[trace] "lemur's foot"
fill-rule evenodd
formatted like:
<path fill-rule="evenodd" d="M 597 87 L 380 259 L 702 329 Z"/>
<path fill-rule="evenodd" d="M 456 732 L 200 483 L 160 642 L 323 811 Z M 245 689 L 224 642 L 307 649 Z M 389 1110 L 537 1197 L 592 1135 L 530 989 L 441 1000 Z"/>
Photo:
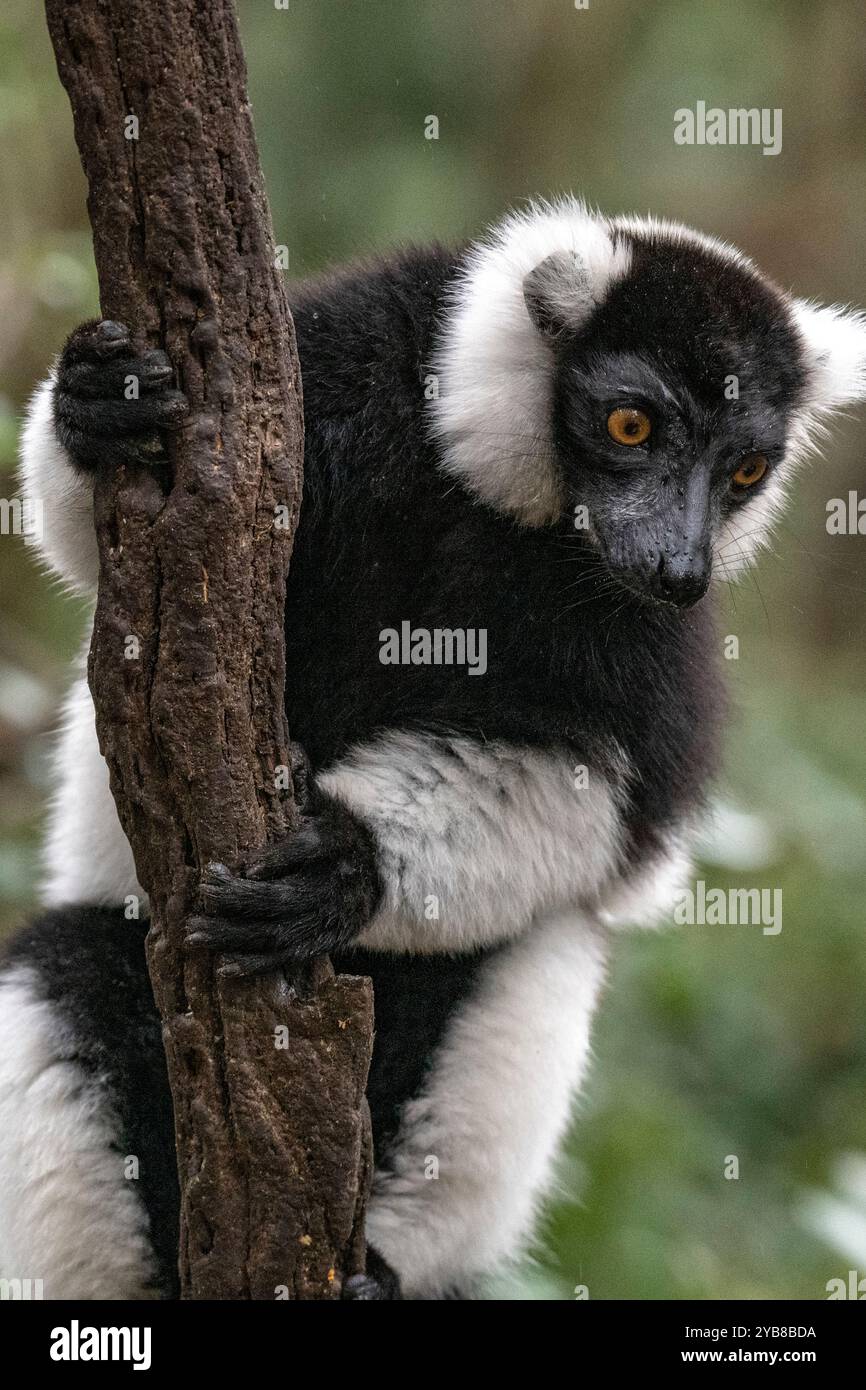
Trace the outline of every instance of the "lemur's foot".
<path fill-rule="evenodd" d="M 126 326 L 110 320 L 85 322 L 71 334 L 58 363 L 54 400 L 56 434 L 77 468 L 87 471 L 124 462 L 159 464 L 165 460 L 163 431 L 181 426 L 188 411 L 187 398 L 173 386 L 173 371 L 166 353 L 155 349 L 138 351 Z"/>
<path fill-rule="evenodd" d="M 366 1273 L 353 1275 L 344 1282 L 341 1296 L 343 1301 L 371 1301 L 402 1300 L 402 1295 L 398 1275 L 373 1247 L 367 1246 Z"/>
<path fill-rule="evenodd" d="M 187 922 L 187 942 L 191 947 L 206 948 L 233 956 L 222 968 L 224 974 L 243 975 L 262 973 L 278 965 L 326 954 L 348 944 L 364 929 L 376 910 L 382 891 L 377 867 L 375 842 L 370 831 L 350 810 L 315 786 L 305 759 L 295 746 L 293 754 L 296 797 L 301 815 L 298 830 L 235 872 L 220 863 L 210 864 L 199 889 L 203 912 Z"/>

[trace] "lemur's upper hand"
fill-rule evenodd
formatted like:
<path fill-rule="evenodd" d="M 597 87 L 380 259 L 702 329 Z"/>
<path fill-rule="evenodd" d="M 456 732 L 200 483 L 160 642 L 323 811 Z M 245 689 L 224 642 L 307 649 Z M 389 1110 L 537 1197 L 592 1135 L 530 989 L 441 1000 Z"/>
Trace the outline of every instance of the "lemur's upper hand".
<path fill-rule="evenodd" d="M 86 322 L 72 333 L 61 355 L 57 369 L 54 402 L 56 434 L 76 467 L 88 472 L 123 461 L 157 463 L 166 458 L 160 431 L 180 426 L 189 410 L 185 394 L 174 388 L 172 366 L 165 352 L 153 349 L 137 352 L 128 329 L 122 324 L 107 320 Z"/>
<path fill-rule="evenodd" d="M 228 974 L 256 974 L 283 963 L 325 954 L 348 944 L 370 921 L 381 899 L 382 888 L 376 861 L 376 846 L 371 832 L 350 810 L 315 786 L 305 755 L 293 745 L 293 771 L 301 822 L 295 832 L 235 873 L 222 864 L 211 864 L 201 884 L 202 913 L 188 919 L 187 944 L 230 954 L 234 958 L 222 968 Z"/>

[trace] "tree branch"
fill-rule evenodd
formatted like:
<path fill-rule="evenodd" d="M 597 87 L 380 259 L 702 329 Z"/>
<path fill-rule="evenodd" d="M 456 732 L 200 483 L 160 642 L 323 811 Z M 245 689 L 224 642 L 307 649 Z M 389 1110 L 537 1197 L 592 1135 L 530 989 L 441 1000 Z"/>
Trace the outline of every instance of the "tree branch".
<path fill-rule="evenodd" d="M 248 102 L 242 52 L 231 0 L 47 0 L 48 22 L 87 180 L 102 310 L 167 350 L 192 408 L 189 424 L 170 447 L 172 483 L 161 484 L 154 472 L 131 464 L 96 482 L 95 507 L 101 574 L 88 675 L 117 808 L 150 901 L 149 965 L 163 1029 L 174 1103 L 181 1197 L 180 1274 L 183 1297 L 252 1298 L 338 1296 L 342 1277 L 363 1267 L 362 1210 L 371 1161 L 364 1093 L 371 1046 L 372 1004 L 369 981 L 334 976 L 327 961 L 317 962 L 304 981 L 224 979 L 212 958 L 182 949 L 183 922 L 195 905 L 200 871 L 213 859 L 234 865 L 294 825 L 291 791 L 280 791 L 280 770 L 290 763 L 283 697 L 285 581 L 300 498 L 302 455 L 300 381 L 293 331 L 278 270 Z M 280 1048 L 279 1025 L 288 1025 L 288 1048 Z"/>

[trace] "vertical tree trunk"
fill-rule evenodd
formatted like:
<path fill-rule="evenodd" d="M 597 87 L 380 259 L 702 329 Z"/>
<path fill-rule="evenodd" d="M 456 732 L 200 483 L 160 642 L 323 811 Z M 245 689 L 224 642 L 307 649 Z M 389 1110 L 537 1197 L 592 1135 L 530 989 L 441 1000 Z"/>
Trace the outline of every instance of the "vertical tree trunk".
<path fill-rule="evenodd" d="M 101 575 L 88 674 L 116 804 L 150 902 L 149 964 L 163 1029 L 174 1103 L 181 1197 L 181 1295 L 194 1298 L 337 1297 L 342 1277 L 363 1267 L 362 1211 L 369 1169 L 369 1133 L 363 1094 L 371 1049 L 372 1011 L 369 981 L 335 977 L 326 961 L 318 962 L 301 987 L 281 974 L 255 981 L 220 977 L 214 959 L 182 950 L 182 923 L 194 907 L 200 870 L 213 859 L 233 864 L 293 826 L 292 792 L 279 789 L 289 758 L 283 695 L 285 581 L 300 497 L 302 457 L 300 383 L 292 326 L 278 272 L 246 91 L 245 68 L 231 0 L 47 0 L 48 22 L 86 176 L 103 315 L 122 321 L 168 351 L 193 414 L 172 450 L 172 482 L 167 491 L 147 469 L 129 466 L 97 481 L 95 504 Z"/>

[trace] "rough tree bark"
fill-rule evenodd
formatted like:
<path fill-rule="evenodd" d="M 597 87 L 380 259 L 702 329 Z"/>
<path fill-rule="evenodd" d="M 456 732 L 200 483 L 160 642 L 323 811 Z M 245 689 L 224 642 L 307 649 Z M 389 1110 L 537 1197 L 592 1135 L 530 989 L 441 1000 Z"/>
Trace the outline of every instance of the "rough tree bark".
<path fill-rule="evenodd" d="M 150 903 L 149 964 L 163 1029 L 174 1102 L 181 1196 L 180 1285 L 184 1297 L 230 1299 L 339 1297 L 342 1277 L 363 1268 L 362 1214 L 370 1163 L 364 1090 L 373 1035 L 370 982 L 340 976 L 323 960 L 300 983 L 278 974 L 254 981 L 222 978 L 212 957 L 182 951 L 182 922 L 194 907 L 200 870 L 214 859 L 232 865 L 293 826 L 293 797 L 277 785 L 290 757 L 283 701 L 285 581 L 301 488 L 302 420 L 294 336 L 274 249 L 246 91 L 245 67 L 231 0 L 47 0 L 48 23 L 87 181 L 102 310 L 167 350 L 192 407 L 190 422 L 171 447 L 172 483 L 161 485 L 149 470 L 129 465 L 97 481 L 95 503 L 101 574 L 89 669 L 101 747 L 110 768 L 112 790 Z M 276 1046 L 278 1025 L 288 1025 L 288 1048 Z"/>

